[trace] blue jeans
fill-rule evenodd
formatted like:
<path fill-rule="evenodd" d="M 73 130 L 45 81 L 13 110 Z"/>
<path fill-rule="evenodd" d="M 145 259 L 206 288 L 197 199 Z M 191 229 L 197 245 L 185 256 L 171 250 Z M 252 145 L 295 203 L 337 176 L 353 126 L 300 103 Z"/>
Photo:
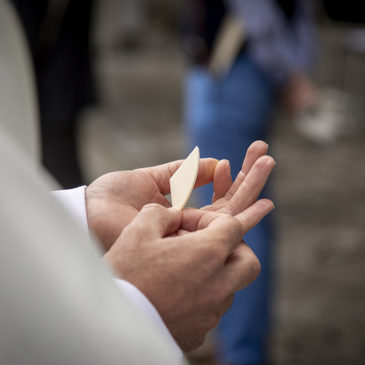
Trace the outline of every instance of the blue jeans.
<path fill-rule="evenodd" d="M 186 83 L 185 94 L 185 126 L 190 150 L 197 144 L 200 149 L 202 157 L 212 157 L 230 160 L 233 178 L 239 172 L 245 152 L 253 141 L 259 139 L 265 139 L 270 121 L 274 102 L 274 90 L 269 78 L 242 54 L 236 61 L 228 75 L 222 79 L 215 79 L 205 68 L 197 67 L 190 70 Z M 247 288 L 237 293 L 231 309 L 223 316 L 218 328 L 217 333 L 220 345 L 218 354 L 224 362 L 236 365 L 256 364 L 264 362 L 266 358 L 266 345 L 269 326 L 270 272 L 270 258 L 272 234 L 270 217 L 266 217 L 259 225 L 251 230 L 244 238 L 254 251 L 262 263 L 262 270 L 258 279 Z M 198 189 L 198 197 L 202 205 L 211 204 L 212 188 L 211 184 Z"/>

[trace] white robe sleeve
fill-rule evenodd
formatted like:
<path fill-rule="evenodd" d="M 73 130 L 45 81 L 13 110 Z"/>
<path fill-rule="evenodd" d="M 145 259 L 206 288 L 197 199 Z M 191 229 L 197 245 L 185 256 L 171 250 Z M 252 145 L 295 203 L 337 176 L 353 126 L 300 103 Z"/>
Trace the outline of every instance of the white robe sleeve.
<path fill-rule="evenodd" d="M 147 364 L 171 365 L 186 364 L 181 354 L 177 354 L 177 347 L 172 346 L 165 333 L 157 328 L 153 316 L 147 314 L 154 310 L 147 304 L 144 314 L 141 309 L 144 299 L 141 293 L 138 300 L 126 295 L 131 286 L 124 285 L 125 290 L 118 290 L 110 273 L 100 259 L 100 249 L 68 213 L 49 193 L 49 178 L 41 171 L 36 171 L 27 158 L 6 133 L 0 127 L 0 164 L 2 168 L 2 177 L 0 181 L 0 230 L 1 234 L 0 255 L 0 290 L 1 294 L 0 317 L 0 358 L 4 364 L 48 364 L 59 365 L 70 364 L 107 365 L 128 364 L 132 365 Z"/>
<path fill-rule="evenodd" d="M 63 365 L 67 364 L 96 365 L 144 364 L 175 365 L 186 364 L 182 356 L 177 356 L 176 349 L 172 347 L 162 332 L 126 297 L 123 291 L 117 289 L 110 273 L 100 259 L 100 251 L 97 245 L 55 199 L 50 198 L 52 179 L 36 164 L 37 147 L 36 108 L 31 81 L 29 60 L 26 56 L 25 43 L 13 11 L 7 1 L 0 0 L 0 166 L 1 170 L 0 189 L 0 351 L 0 363 L 5 365 L 16 364 Z"/>
<path fill-rule="evenodd" d="M 85 197 L 86 185 L 72 189 L 62 190 L 53 191 L 52 193 L 64 206 L 69 212 L 81 225 L 85 231 L 88 231 L 88 226 L 86 210 L 86 204 Z"/>
<path fill-rule="evenodd" d="M 114 282 L 124 295 L 131 303 L 134 307 L 139 309 L 142 312 L 154 323 L 156 327 L 165 337 L 170 344 L 172 348 L 174 348 L 176 353 L 179 357 L 183 357 L 182 352 L 163 321 L 159 313 L 146 296 L 142 292 L 129 282 L 124 280 L 118 279 L 114 279 Z"/>
<path fill-rule="evenodd" d="M 171 335 L 157 310 L 143 293 L 132 284 L 124 280 L 118 279 L 114 279 L 114 281 L 119 290 L 123 292 L 123 293 L 132 304 L 146 315 L 166 338 L 179 356 L 182 356 L 182 352 Z M 85 196 L 86 186 L 82 186 L 72 189 L 54 191 L 52 193 L 64 206 L 69 212 L 81 225 L 84 230 L 88 231 Z"/>

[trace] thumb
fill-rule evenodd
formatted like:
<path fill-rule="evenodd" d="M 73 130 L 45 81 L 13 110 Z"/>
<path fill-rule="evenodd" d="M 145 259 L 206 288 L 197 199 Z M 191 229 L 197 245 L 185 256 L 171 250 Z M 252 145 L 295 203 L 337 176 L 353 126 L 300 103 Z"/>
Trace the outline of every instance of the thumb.
<path fill-rule="evenodd" d="M 181 225 L 182 217 L 182 212 L 174 208 L 166 208 L 158 204 L 147 204 L 142 209 L 129 226 L 130 231 L 133 232 L 134 236 L 138 235 L 140 239 L 153 239 L 162 238 L 177 231 Z"/>

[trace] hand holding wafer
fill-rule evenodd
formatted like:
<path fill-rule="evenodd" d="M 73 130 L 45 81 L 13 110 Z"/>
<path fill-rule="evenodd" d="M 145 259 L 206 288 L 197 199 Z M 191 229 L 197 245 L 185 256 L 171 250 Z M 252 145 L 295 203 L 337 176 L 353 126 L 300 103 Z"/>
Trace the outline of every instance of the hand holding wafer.
<path fill-rule="evenodd" d="M 150 175 L 157 187 L 151 195 L 155 200 L 163 198 L 159 194 L 170 193 L 169 182 L 171 178 L 173 204 L 180 209 L 170 209 L 167 200 L 161 200 L 161 204 L 146 204 L 122 233 L 104 257 L 117 275 L 138 287 L 150 300 L 159 312 L 173 337 L 184 351 L 190 351 L 202 343 L 206 333 L 218 323 L 221 316 L 230 306 L 235 292 L 243 288 L 256 279 L 260 271 L 260 263 L 250 247 L 242 242 L 242 236 L 263 218 L 274 207 L 270 200 L 256 200 L 276 162 L 266 154 L 268 146 L 262 142 L 255 142 L 247 152 L 241 171 L 233 184 L 230 175 L 229 166 L 226 161 L 200 160 L 200 168 L 197 172 L 198 159 L 196 149 L 184 162 L 180 161 L 150 169 L 144 169 L 131 172 L 135 179 L 140 173 L 144 184 Z M 214 178 L 214 203 L 201 209 L 183 209 L 193 186 Z"/>
<path fill-rule="evenodd" d="M 94 232 L 103 245 L 105 250 L 109 249 L 123 230 L 146 204 L 156 203 L 169 208 L 171 203 L 166 199 L 166 195 L 170 194 L 170 179 L 184 162 L 180 160 L 157 166 L 129 171 L 114 172 L 101 176 L 86 188 L 86 203 L 89 228 Z M 268 200 L 264 200 L 254 203 L 266 181 L 275 163 L 271 157 L 265 156 L 267 152 L 267 144 L 261 141 L 255 141 L 248 150 L 242 168 L 234 183 L 232 183 L 229 164 L 227 160 L 218 161 L 211 158 L 200 159 L 194 188 L 213 182 L 214 191 L 213 204 L 202 209 L 230 214 L 235 216 L 245 210 L 250 204 L 254 204 L 247 213 L 249 217 L 257 217 L 253 224 L 258 220 L 260 216 L 271 209 L 274 205 Z M 184 221 L 189 226 L 189 218 L 192 214 L 189 209 L 184 209 Z"/>

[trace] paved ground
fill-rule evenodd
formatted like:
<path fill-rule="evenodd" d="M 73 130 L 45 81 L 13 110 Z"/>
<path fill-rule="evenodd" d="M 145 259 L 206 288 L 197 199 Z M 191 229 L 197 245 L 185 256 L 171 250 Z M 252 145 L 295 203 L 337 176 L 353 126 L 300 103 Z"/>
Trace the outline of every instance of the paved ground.
<path fill-rule="evenodd" d="M 364 139 L 353 136 L 330 147 L 322 150 L 314 148 L 304 142 L 281 124 L 273 137 L 273 147 L 278 163 L 274 180 L 277 209 L 278 238 L 276 253 L 277 288 L 275 292 L 275 310 L 277 321 L 273 333 L 273 354 L 278 364 L 362 364 L 365 359 L 365 238 L 363 209 L 365 200 Z"/>
<path fill-rule="evenodd" d="M 347 135 L 342 137 L 334 144 L 319 148 L 309 143 L 297 134 L 292 124 L 280 119 L 275 124 L 270 145 L 278 163 L 273 179 L 273 187 L 276 205 L 277 241 L 275 252 L 275 298 L 273 307 L 275 323 L 272 333 L 272 363 L 281 365 L 332 364 L 360 365 L 365 363 L 365 228 L 364 210 L 365 206 L 365 147 L 364 118 L 358 118 Z M 83 116 L 84 126 L 81 133 L 83 145 L 82 152 L 86 170 L 90 179 L 104 172 L 116 169 L 127 169 L 156 164 L 183 157 L 183 136 L 181 126 L 181 89 L 184 66 L 178 49 L 169 41 L 163 40 L 133 53 L 124 53 L 111 48 L 100 49 L 97 64 L 101 95 L 101 103 L 97 109 L 91 110 Z M 365 80 L 365 69 L 354 65 L 352 75 L 359 84 L 354 91 L 358 101 L 364 94 L 359 91 Z"/>

